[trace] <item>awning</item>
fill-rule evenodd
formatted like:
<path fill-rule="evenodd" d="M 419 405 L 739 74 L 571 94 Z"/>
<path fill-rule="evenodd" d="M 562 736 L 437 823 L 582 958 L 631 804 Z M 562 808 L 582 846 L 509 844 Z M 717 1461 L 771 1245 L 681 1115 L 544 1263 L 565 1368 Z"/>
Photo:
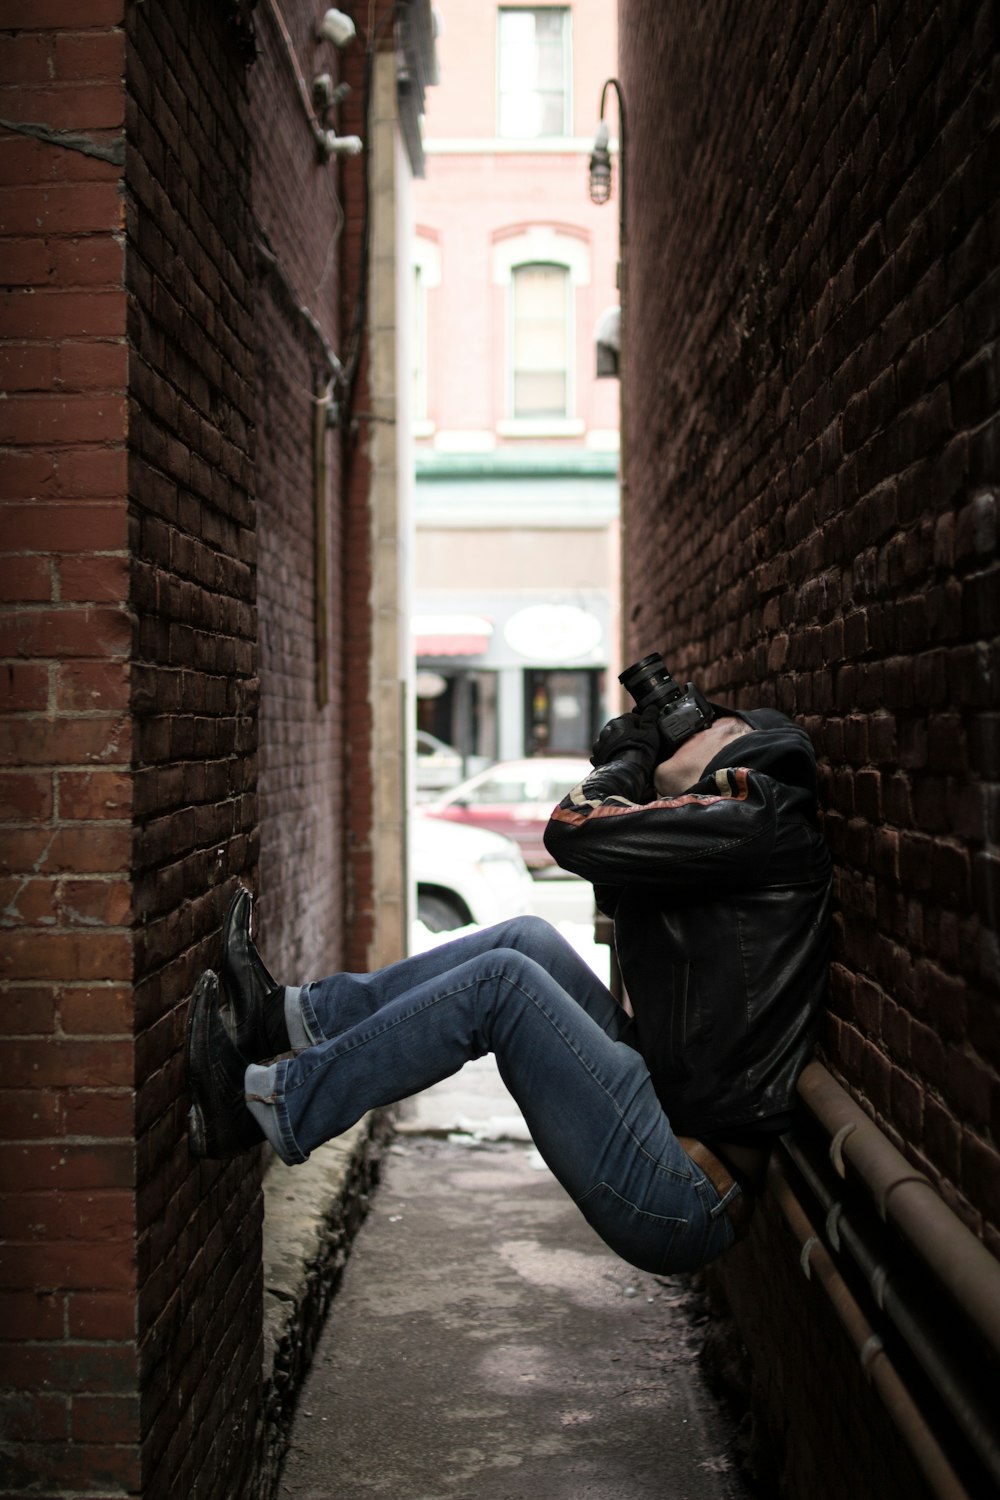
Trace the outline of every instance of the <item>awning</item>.
<path fill-rule="evenodd" d="M 488 648 L 493 632 L 493 623 L 483 617 L 471 615 L 426 615 L 411 618 L 411 633 L 416 657 L 476 656 L 484 653 Z"/>

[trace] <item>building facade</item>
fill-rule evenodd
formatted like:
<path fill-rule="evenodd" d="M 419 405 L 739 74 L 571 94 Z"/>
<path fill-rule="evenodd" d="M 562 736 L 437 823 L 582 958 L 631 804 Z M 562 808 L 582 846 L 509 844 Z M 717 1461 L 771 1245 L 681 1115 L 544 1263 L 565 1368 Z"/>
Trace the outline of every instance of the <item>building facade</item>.
<path fill-rule="evenodd" d="M 606 711 L 609 675 L 618 665 L 618 383 L 595 378 L 595 329 L 602 314 L 617 304 L 618 223 L 614 209 L 596 207 L 588 197 L 587 170 L 604 82 L 616 56 L 616 16 L 611 0 L 535 5 L 472 1 L 441 5 L 440 78 L 423 121 L 427 177 L 414 186 L 414 301 L 412 391 L 415 456 L 415 586 L 413 628 L 418 726 L 481 762 L 549 752 L 586 752 Z"/>

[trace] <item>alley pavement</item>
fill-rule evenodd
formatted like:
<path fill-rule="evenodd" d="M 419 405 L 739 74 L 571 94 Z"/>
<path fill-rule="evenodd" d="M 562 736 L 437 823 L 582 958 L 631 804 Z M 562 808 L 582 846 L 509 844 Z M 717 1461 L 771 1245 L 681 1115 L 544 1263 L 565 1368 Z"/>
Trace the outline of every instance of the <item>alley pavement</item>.
<path fill-rule="evenodd" d="M 682 1278 L 659 1278 L 632 1270 L 602 1244 L 544 1166 L 489 1057 L 407 1104 L 368 1217 L 357 1237 L 300 1398 L 277 1494 L 284 1500 L 645 1500 L 740 1500 L 744 1493 L 727 1453 L 731 1428 L 704 1384 L 698 1363 L 701 1305 Z"/>

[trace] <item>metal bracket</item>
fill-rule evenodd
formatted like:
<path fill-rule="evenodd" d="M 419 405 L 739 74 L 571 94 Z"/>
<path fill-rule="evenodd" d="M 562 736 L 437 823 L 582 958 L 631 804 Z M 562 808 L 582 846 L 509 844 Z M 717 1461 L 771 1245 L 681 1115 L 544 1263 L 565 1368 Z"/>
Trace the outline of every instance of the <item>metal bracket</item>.
<path fill-rule="evenodd" d="M 846 1169 L 842 1153 L 842 1148 L 845 1141 L 857 1128 L 856 1124 L 849 1122 L 838 1129 L 831 1140 L 829 1150 L 830 1160 L 841 1179 L 846 1178 Z"/>

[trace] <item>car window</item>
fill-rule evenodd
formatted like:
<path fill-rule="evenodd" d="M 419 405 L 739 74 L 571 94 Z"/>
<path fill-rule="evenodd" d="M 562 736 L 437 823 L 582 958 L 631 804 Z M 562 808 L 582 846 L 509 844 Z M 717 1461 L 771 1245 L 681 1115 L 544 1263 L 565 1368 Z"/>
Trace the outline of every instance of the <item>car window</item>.
<path fill-rule="evenodd" d="M 464 795 L 464 799 L 471 804 L 518 803 L 525 800 L 525 784 L 518 778 L 487 777 L 477 784 L 469 787 Z"/>

